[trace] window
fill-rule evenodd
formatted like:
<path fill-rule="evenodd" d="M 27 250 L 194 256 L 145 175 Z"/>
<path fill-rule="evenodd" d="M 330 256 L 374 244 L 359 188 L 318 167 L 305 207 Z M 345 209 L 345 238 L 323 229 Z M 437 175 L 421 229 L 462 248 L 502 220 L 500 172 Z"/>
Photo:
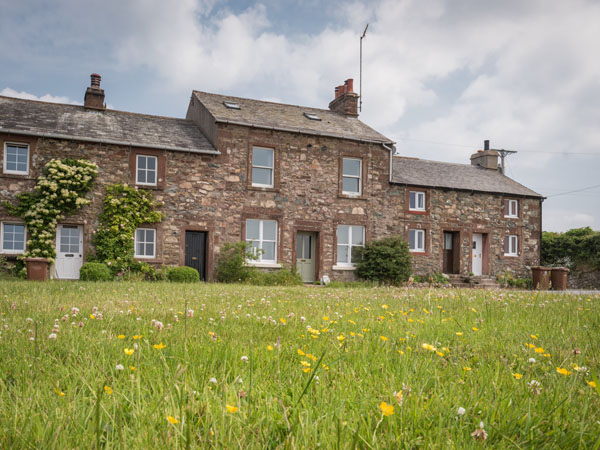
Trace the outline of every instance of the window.
<path fill-rule="evenodd" d="M 425 252 L 425 230 L 420 230 L 411 229 L 409 232 L 409 250 L 412 252 Z"/>
<path fill-rule="evenodd" d="M 507 256 L 518 256 L 518 236 L 516 235 L 506 235 L 504 239 L 504 255 Z"/>
<path fill-rule="evenodd" d="M 80 231 L 78 226 L 62 225 L 60 232 L 59 251 L 61 253 L 80 253 Z"/>
<path fill-rule="evenodd" d="M 274 150 L 272 149 L 257 147 L 253 147 L 252 154 L 252 186 L 265 187 L 274 187 Z"/>
<path fill-rule="evenodd" d="M 137 228 L 135 234 L 135 258 L 155 258 L 156 236 L 156 229 L 151 229 Z"/>
<path fill-rule="evenodd" d="M 425 192 L 419 191 L 409 191 L 409 210 L 414 211 L 426 211 L 425 202 Z"/>
<path fill-rule="evenodd" d="M 361 195 L 362 159 L 350 158 L 343 158 L 342 165 L 342 193 L 349 195 Z"/>
<path fill-rule="evenodd" d="M 239 104 L 235 102 L 227 101 L 223 101 L 224 106 L 229 109 L 231 109 L 240 110 L 241 108 Z"/>
<path fill-rule="evenodd" d="M 304 116 L 310 120 L 321 121 L 321 119 L 318 115 L 314 113 L 304 112 Z"/>
<path fill-rule="evenodd" d="M 6 174 L 28 175 L 29 171 L 29 145 L 23 144 L 5 143 L 3 172 Z"/>
<path fill-rule="evenodd" d="M 506 199 L 505 202 L 505 208 L 504 215 L 505 217 L 514 218 L 518 218 L 518 200 L 510 199 Z"/>
<path fill-rule="evenodd" d="M 144 185 L 157 186 L 157 157 L 155 156 L 137 155 L 136 162 L 136 184 Z"/>
<path fill-rule="evenodd" d="M 365 228 L 363 226 L 339 225 L 337 229 L 337 265 L 353 266 L 356 261 L 355 256 L 353 255 L 355 247 L 364 247 L 364 234 Z"/>
<path fill-rule="evenodd" d="M 24 253 L 26 244 L 26 240 L 25 225 L 19 224 L 2 223 L 1 230 L 1 237 L 2 253 Z"/>
<path fill-rule="evenodd" d="M 265 263 L 271 263 L 275 264 L 277 261 L 277 222 L 273 220 L 246 219 L 246 241 L 252 244 L 252 252 L 259 258 L 254 262 Z"/>

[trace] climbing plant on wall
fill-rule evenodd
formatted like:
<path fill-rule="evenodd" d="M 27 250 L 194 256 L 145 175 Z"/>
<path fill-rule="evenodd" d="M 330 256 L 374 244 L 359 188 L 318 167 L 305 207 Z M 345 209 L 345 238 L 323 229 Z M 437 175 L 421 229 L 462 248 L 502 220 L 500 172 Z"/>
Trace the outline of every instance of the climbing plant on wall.
<path fill-rule="evenodd" d="M 134 250 L 134 235 L 136 228 L 144 224 L 159 222 L 163 219 L 163 214 L 154 210 L 162 205 L 154 200 L 152 191 L 140 189 L 121 184 L 107 186 L 107 191 L 99 221 L 99 228 L 95 235 L 93 240 L 96 250 L 96 259 L 109 265 L 115 273 L 130 268 L 133 262 Z"/>
<path fill-rule="evenodd" d="M 53 159 L 45 165 L 33 191 L 18 194 L 16 204 L 4 202 L 9 214 L 23 218 L 26 225 L 28 235 L 27 248 L 24 257 L 43 257 L 52 259 L 56 256 L 55 249 L 56 229 L 59 222 L 66 217 L 91 201 L 84 197 L 91 189 L 97 173 L 97 165 L 85 160 L 64 159 L 63 160 Z"/>

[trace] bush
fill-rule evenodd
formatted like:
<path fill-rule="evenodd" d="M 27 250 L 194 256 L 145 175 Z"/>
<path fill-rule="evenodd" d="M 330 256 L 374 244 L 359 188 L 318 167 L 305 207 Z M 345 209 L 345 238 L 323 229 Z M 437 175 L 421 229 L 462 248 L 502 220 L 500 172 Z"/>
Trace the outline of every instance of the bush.
<path fill-rule="evenodd" d="M 110 281 L 113 277 L 111 272 L 109 268 L 106 264 L 102 263 L 94 262 L 87 262 L 82 265 L 80 272 L 80 280 L 85 281 Z"/>
<path fill-rule="evenodd" d="M 542 259 L 541 263 L 546 266 L 564 266 L 572 269 L 579 268 L 600 270 L 600 232 L 594 231 L 588 227 L 583 228 L 572 229 L 564 233 L 542 232 Z"/>
<path fill-rule="evenodd" d="M 294 269 L 283 268 L 270 272 L 263 272 L 255 270 L 247 280 L 248 284 L 263 286 L 289 286 L 302 285 L 303 281 L 299 273 Z"/>
<path fill-rule="evenodd" d="M 246 282 L 252 278 L 258 277 L 258 270 L 254 267 L 247 265 L 247 258 L 253 259 L 257 258 L 248 251 L 249 245 L 246 241 L 235 243 L 227 243 L 222 246 L 216 265 L 216 275 L 217 281 L 227 283 L 242 283 Z"/>
<path fill-rule="evenodd" d="M 505 288 L 512 287 L 522 289 L 533 289 L 533 280 L 530 278 L 516 278 L 511 271 L 507 270 L 503 275 L 501 274 L 497 276 L 497 280 L 500 285 Z"/>
<path fill-rule="evenodd" d="M 197 270 L 191 267 L 183 266 L 179 267 L 173 267 L 167 270 L 167 279 L 172 282 L 197 282 L 200 280 L 199 273 Z"/>
<path fill-rule="evenodd" d="M 404 239 L 400 237 L 391 237 L 367 243 L 364 248 L 356 248 L 356 256 L 358 261 L 356 265 L 356 273 L 358 277 L 371 281 L 377 281 L 385 283 L 396 284 L 407 281 L 411 274 L 411 257 L 409 252 L 408 245 Z"/>

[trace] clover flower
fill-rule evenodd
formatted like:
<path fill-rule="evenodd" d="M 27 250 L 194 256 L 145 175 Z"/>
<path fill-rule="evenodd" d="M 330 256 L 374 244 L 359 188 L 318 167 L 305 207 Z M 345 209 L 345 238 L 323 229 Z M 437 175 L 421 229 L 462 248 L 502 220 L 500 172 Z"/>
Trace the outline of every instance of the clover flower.
<path fill-rule="evenodd" d="M 463 416 L 466 412 L 466 409 L 462 407 L 459 407 L 457 411 L 457 415 L 459 416 Z"/>

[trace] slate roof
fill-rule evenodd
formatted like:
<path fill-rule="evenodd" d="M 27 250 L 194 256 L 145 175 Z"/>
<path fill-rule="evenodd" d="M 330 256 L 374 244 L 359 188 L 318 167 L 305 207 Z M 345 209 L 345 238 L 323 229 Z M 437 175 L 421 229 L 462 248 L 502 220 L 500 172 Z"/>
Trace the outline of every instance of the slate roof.
<path fill-rule="evenodd" d="M 185 119 L 170 118 L 110 110 L 101 111 L 86 109 L 82 106 L 43 102 L 0 96 L 0 132 L 97 142 L 140 147 L 199 153 L 219 154 L 193 122 Z"/>
<path fill-rule="evenodd" d="M 393 157 L 393 173 L 392 182 L 406 185 L 443 188 L 516 195 L 543 198 L 540 194 L 524 186 L 499 172 L 482 168 L 478 166 L 442 162 L 403 157 Z"/>
<path fill-rule="evenodd" d="M 380 134 L 356 118 L 328 110 L 263 101 L 208 93 L 199 91 L 193 91 L 193 95 L 205 106 L 217 122 L 224 122 L 269 129 L 276 129 L 307 134 L 335 137 L 367 142 L 393 144 L 392 140 Z M 229 109 L 222 103 L 226 101 L 237 103 L 241 109 Z M 306 117 L 303 113 L 316 114 L 321 120 L 312 120 Z"/>

